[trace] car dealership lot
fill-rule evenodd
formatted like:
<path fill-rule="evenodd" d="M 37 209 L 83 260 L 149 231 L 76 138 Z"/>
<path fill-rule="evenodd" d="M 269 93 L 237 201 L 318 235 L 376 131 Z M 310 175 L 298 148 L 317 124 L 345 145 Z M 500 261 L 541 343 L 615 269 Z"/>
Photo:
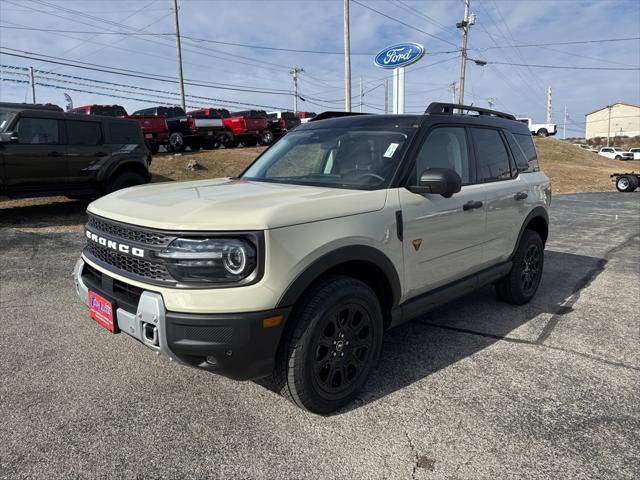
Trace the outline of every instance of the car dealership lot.
<path fill-rule="evenodd" d="M 640 295 L 640 204 L 637 194 L 604 193 L 557 196 L 552 201 L 551 233 L 547 249 L 545 274 L 537 297 L 526 307 L 513 307 L 499 302 L 490 287 L 386 334 L 380 365 L 356 403 L 332 417 L 319 417 L 299 410 L 258 382 L 238 383 L 200 371 L 172 365 L 123 334 L 114 336 L 93 322 L 73 291 L 70 273 L 84 242 L 80 233 L 84 206 L 77 202 L 0 209 L 0 360 L 3 366 L 0 375 L 0 478 L 118 477 L 173 478 L 637 478 L 640 474 L 640 368 L 638 299 Z"/>

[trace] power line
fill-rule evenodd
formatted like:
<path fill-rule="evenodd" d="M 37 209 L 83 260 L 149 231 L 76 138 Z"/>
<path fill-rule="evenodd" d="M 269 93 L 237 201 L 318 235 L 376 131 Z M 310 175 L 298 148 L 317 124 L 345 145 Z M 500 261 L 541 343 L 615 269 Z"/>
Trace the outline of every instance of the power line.
<path fill-rule="evenodd" d="M 592 67 L 576 66 L 554 65 L 530 64 L 514 63 L 475 59 L 469 58 L 469 61 L 479 62 L 483 64 L 506 65 L 513 66 L 537 68 L 562 69 L 577 70 L 596 70 L 619 71 L 640 71 L 640 67 Z"/>
<path fill-rule="evenodd" d="M 432 34 L 398 19 L 366 5 L 362 3 L 357 0 L 351 0 L 352 2 L 357 4 L 364 8 L 374 12 L 406 27 L 410 28 L 426 35 L 430 37 L 453 46 L 457 46 L 456 44 L 447 40 Z"/>

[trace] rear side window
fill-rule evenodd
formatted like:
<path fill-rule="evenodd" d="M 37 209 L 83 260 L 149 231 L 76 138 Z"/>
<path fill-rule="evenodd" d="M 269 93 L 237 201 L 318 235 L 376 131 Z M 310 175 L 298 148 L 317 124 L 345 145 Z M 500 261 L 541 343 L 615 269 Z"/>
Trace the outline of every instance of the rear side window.
<path fill-rule="evenodd" d="M 17 130 L 20 144 L 59 144 L 59 133 L 58 120 L 54 119 L 28 118 L 21 118 L 19 121 Z"/>
<path fill-rule="evenodd" d="M 111 143 L 118 144 L 129 144 L 133 143 L 137 144 L 140 143 L 140 138 L 139 125 L 134 123 L 126 122 L 128 121 L 116 122 L 109 122 L 109 127 Z"/>
<path fill-rule="evenodd" d="M 511 170 L 508 153 L 499 131 L 491 129 L 481 128 L 471 128 L 473 138 L 475 147 L 479 183 L 503 180 L 511 178 Z"/>
<path fill-rule="evenodd" d="M 67 135 L 69 145 L 84 145 L 93 146 L 102 144 L 102 138 L 101 125 L 97 122 L 75 121 L 66 121 Z"/>
<path fill-rule="evenodd" d="M 433 130 L 429 135 L 418 154 L 416 161 L 415 178 L 417 182 L 422 173 L 426 170 L 432 168 L 447 168 L 455 170 L 460 176 L 463 184 L 469 184 L 471 179 L 468 157 L 467 143 L 465 129 L 462 127 L 441 127 Z"/>
<path fill-rule="evenodd" d="M 539 171 L 539 166 L 536 149 L 530 134 L 522 134 L 514 133 L 513 136 L 517 142 L 523 153 L 527 161 L 527 172 L 535 172 Z M 519 170 L 522 171 L 519 166 L 518 167 Z"/>

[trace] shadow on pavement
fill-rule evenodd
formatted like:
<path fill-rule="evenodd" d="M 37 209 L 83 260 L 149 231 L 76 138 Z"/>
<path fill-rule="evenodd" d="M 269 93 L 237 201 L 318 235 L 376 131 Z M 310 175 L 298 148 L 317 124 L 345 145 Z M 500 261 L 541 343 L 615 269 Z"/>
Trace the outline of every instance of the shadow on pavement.
<path fill-rule="evenodd" d="M 357 400 L 338 413 L 342 414 L 389 395 L 475 354 L 501 340 L 534 345 L 541 344 L 551 332 L 559 317 L 571 311 L 569 299 L 584 288 L 600 273 L 606 261 L 600 258 L 553 251 L 545 251 L 545 272 L 537 295 L 528 305 L 515 306 L 502 303 L 495 294 L 493 286 L 489 286 L 386 332 L 380 361 Z M 543 313 L 548 319 L 538 319 L 535 325 L 528 325 Z M 268 381 L 259 381 L 260 386 L 272 389 Z M 522 327 L 522 331 L 513 337 L 514 331 Z"/>

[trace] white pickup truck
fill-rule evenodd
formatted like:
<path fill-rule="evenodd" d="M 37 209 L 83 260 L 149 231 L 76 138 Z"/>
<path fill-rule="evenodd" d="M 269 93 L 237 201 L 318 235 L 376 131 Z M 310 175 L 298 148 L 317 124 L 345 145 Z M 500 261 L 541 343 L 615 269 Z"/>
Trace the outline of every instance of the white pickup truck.
<path fill-rule="evenodd" d="M 534 124 L 531 118 L 523 117 L 518 117 L 517 120 L 527 125 L 532 135 L 534 135 L 542 137 L 546 137 L 550 135 L 554 136 L 557 132 L 557 125 L 552 123 L 544 124 Z"/>
<path fill-rule="evenodd" d="M 617 147 L 602 147 L 598 153 L 599 155 L 604 156 L 611 159 L 620 160 L 633 160 L 635 155 L 631 152 L 628 152 L 621 148 Z"/>

